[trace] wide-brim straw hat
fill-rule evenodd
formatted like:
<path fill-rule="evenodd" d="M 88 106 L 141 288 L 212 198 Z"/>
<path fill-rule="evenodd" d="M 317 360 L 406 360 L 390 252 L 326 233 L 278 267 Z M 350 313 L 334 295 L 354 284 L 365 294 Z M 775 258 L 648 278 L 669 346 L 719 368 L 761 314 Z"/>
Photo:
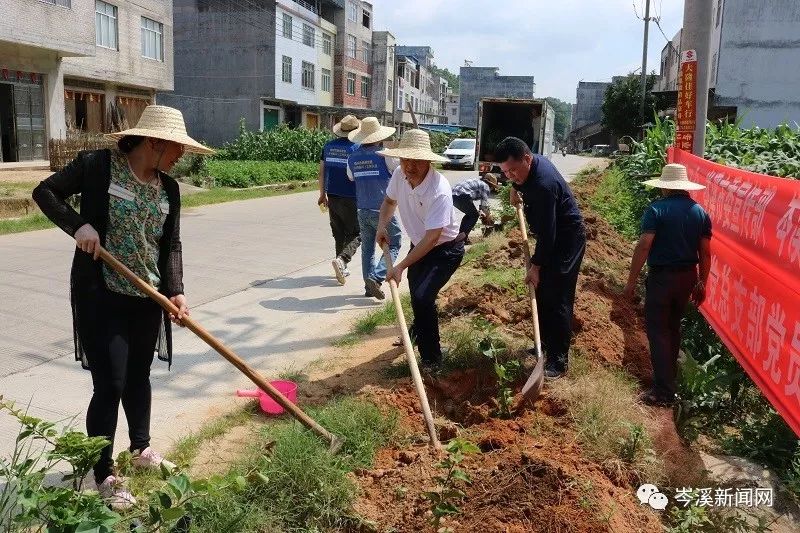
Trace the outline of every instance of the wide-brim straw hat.
<path fill-rule="evenodd" d="M 342 120 L 334 125 L 333 130 L 334 134 L 340 137 L 348 137 L 349 133 L 353 131 L 358 129 L 360 125 L 358 118 L 352 115 L 346 115 Z"/>
<path fill-rule="evenodd" d="M 686 168 L 684 165 L 672 163 L 664 166 L 660 178 L 649 180 L 642 183 L 645 185 L 663 189 L 692 191 L 690 190 L 702 190 L 707 187 L 689 180 Z"/>
<path fill-rule="evenodd" d="M 428 133 L 420 129 L 409 129 L 403 133 L 399 144 L 397 148 L 379 150 L 377 154 L 384 156 L 426 161 L 447 163 L 449 159 L 433 152 L 430 143 L 430 138 Z"/>
<path fill-rule="evenodd" d="M 499 187 L 498 179 L 494 174 L 490 173 L 486 173 L 480 178 L 485 182 L 494 190 L 497 190 Z"/>
<path fill-rule="evenodd" d="M 356 144 L 373 144 L 389 138 L 396 132 L 396 128 L 381 125 L 376 117 L 367 117 L 362 120 L 359 128 L 350 132 L 347 139 Z"/>
<path fill-rule="evenodd" d="M 189 136 L 186 130 L 185 123 L 181 111 L 170 107 L 157 105 L 149 105 L 144 110 L 139 120 L 134 128 L 107 134 L 108 137 L 117 140 L 127 136 L 139 136 L 159 139 L 179 143 L 185 147 L 185 151 L 200 154 L 213 154 L 214 150 L 203 145 Z"/>

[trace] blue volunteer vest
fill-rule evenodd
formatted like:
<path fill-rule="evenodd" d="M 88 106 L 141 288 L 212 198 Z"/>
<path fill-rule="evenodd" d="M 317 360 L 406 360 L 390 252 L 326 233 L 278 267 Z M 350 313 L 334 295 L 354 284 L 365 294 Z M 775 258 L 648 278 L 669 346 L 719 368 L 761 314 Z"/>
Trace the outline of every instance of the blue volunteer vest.
<path fill-rule="evenodd" d="M 353 176 L 356 190 L 357 204 L 358 209 L 379 210 L 385 194 L 391 176 L 385 158 L 375 153 L 380 147 L 359 147 L 348 157 L 348 166 Z"/>
<path fill-rule="evenodd" d="M 325 180 L 325 189 L 328 194 L 338 196 L 355 198 L 356 194 L 355 185 L 349 179 L 346 172 L 348 157 L 351 153 L 354 147 L 353 143 L 346 138 L 338 138 L 328 142 L 324 145 L 323 152 Z"/>

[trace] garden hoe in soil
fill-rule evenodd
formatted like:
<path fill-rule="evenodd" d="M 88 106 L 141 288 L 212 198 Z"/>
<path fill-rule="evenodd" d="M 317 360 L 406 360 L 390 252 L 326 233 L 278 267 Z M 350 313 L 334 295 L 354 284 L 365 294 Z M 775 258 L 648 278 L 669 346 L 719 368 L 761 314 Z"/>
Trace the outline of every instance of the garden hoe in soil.
<path fill-rule="evenodd" d="M 521 391 L 523 396 L 520 406 L 526 402 L 534 402 L 539 396 L 543 387 L 544 377 L 544 358 L 542 353 L 540 335 L 538 316 L 538 309 L 534 287 L 529 285 L 529 290 L 531 306 L 532 318 L 534 329 L 534 337 L 537 361 L 533 370 L 529 377 L 523 386 Z M 528 264 L 531 255 L 526 222 L 524 213 L 521 207 L 516 207 L 520 229 L 523 235 L 524 265 L 527 273 Z"/>
<path fill-rule="evenodd" d="M 390 278 L 389 284 L 392 297 L 396 312 L 399 329 L 414 384 L 419 397 L 421 401 L 421 405 L 432 448 L 438 449 L 440 445 L 423 382 L 419 369 L 408 330 L 403 310 L 398 287 L 396 282 Z M 384 258 L 387 268 L 387 272 L 393 271 L 393 263 L 388 245 L 383 245 Z"/>
<path fill-rule="evenodd" d="M 252 368 L 241 358 L 216 338 L 189 316 L 185 316 L 182 320 L 183 325 L 193 332 L 245 375 L 255 384 L 296 419 L 319 436 L 328 442 L 331 453 L 337 453 L 343 443 L 343 439 L 331 433 L 322 427 L 276 389 L 258 372 Z M 101 246 L 99 257 L 112 268 L 127 279 L 168 312 L 176 316 L 179 310 L 168 298 L 160 293 L 149 284 L 143 281 Z"/>

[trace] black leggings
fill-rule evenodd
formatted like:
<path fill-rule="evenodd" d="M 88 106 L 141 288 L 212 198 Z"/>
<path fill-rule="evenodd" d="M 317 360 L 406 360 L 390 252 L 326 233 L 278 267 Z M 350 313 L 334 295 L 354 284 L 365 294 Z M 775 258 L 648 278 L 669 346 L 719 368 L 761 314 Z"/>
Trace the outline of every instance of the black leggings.
<path fill-rule="evenodd" d="M 89 436 L 104 436 L 112 442 L 104 449 L 98 462 L 94 467 L 95 480 L 99 483 L 113 472 L 113 443 L 117 424 L 119 405 L 121 401 L 128 422 L 131 451 L 144 449 L 149 446 L 150 436 L 149 432 L 151 408 L 150 368 L 153 358 L 162 318 L 162 312 L 157 304 L 149 299 L 119 294 L 105 290 L 99 298 L 100 305 L 93 339 L 85 345 L 93 383 L 93 395 L 87 411 L 87 432 Z"/>

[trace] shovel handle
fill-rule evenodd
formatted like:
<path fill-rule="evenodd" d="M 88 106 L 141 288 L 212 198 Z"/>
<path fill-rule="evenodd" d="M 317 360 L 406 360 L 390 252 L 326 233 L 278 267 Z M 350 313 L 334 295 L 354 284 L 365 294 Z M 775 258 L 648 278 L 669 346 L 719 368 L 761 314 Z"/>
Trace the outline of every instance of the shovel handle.
<path fill-rule="evenodd" d="M 537 362 L 535 367 L 529 378 L 523 387 L 523 395 L 533 397 L 538 396 L 542 385 L 543 377 L 543 358 L 541 344 L 541 340 L 538 316 L 538 308 L 535 291 L 535 287 L 529 284 L 528 287 L 529 291 L 533 325 L 534 329 L 534 339 L 537 356 Z M 525 267 L 527 273 L 528 263 L 531 257 L 531 253 L 525 216 L 522 207 L 518 206 L 516 209 L 518 220 L 523 237 L 523 247 L 525 259 Z"/>
<path fill-rule="evenodd" d="M 258 372 L 252 368 L 234 352 L 189 316 L 184 316 L 181 320 L 182 324 L 194 333 L 233 365 L 296 419 L 328 442 L 332 451 L 338 451 L 343 441 L 322 427 L 276 389 Z M 177 317 L 179 310 L 168 298 L 159 292 L 155 288 L 138 277 L 104 248 L 100 247 L 100 258 L 113 269 L 132 283 L 169 313 Z"/>
<path fill-rule="evenodd" d="M 431 446 L 438 449 L 440 445 L 433 418 L 430 408 L 426 392 L 417 363 L 404 314 L 397 284 L 394 279 L 390 279 L 389 284 L 396 313 L 399 329 L 415 388 L 420 399 L 424 418 Z M 388 244 L 384 243 L 382 247 L 387 268 L 387 272 L 391 272 L 394 267 L 390 251 Z"/>

